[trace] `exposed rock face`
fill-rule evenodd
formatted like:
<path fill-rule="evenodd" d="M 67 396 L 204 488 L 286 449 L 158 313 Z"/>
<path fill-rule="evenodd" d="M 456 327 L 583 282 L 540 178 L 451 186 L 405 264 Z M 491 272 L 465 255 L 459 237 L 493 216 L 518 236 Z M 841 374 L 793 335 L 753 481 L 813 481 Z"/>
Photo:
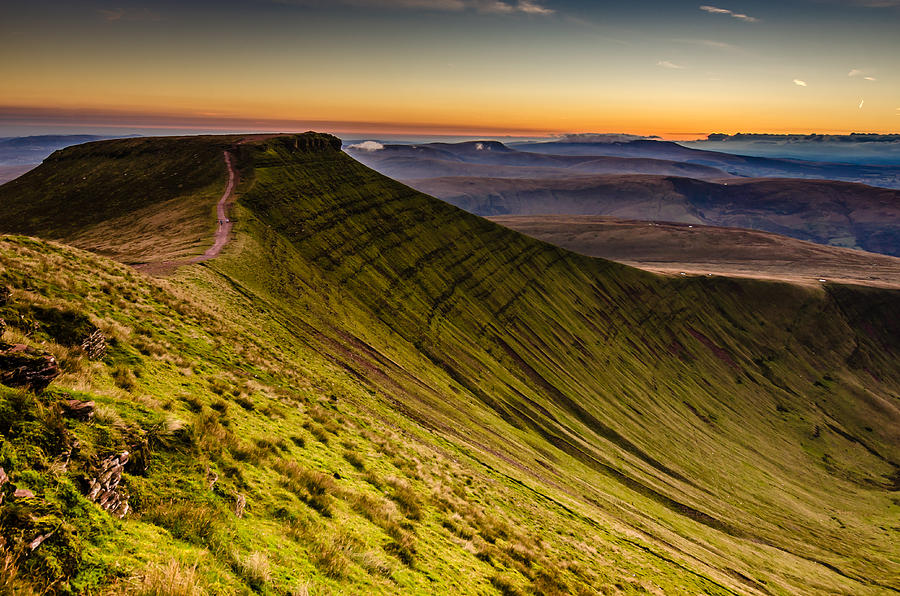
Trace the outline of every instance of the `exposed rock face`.
<path fill-rule="evenodd" d="M 81 342 L 80 346 L 90 360 L 95 360 L 105 357 L 107 350 L 107 342 L 105 337 L 100 329 L 96 329 L 85 337 Z"/>
<path fill-rule="evenodd" d="M 34 391 L 39 392 L 46 388 L 60 373 L 58 363 L 53 356 L 45 352 L 20 344 L 13 345 L 0 343 L 0 383 L 8 386 L 29 388 Z"/>
<path fill-rule="evenodd" d="M 59 402 L 63 413 L 67 417 L 82 421 L 88 421 L 93 417 L 95 409 L 95 402 L 91 401 L 84 401 L 73 399 Z"/>
<path fill-rule="evenodd" d="M 129 510 L 129 505 L 126 497 L 118 489 L 124 468 L 129 460 L 129 452 L 126 451 L 119 455 L 110 456 L 101 462 L 99 475 L 90 481 L 87 497 L 112 515 L 121 518 L 125 516 Z"/>

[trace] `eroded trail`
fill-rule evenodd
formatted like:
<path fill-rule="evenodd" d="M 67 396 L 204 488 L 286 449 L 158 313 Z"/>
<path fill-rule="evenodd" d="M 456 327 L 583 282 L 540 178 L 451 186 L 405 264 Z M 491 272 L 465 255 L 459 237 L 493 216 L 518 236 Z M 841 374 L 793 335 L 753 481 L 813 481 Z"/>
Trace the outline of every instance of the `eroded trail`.
<path fill-rule="evenodd" d="M 223 194 L 217 203 L 216 209 L 217 227 L 215 232 L 213 245 L 201 255 L 192 258 L 172 260 L 134 265 L 135 269 L 154 275 L 164 275 L 170 273 L 177 267 L 204 262 L 217 257 L 228 243 L 230 239 L 233 223 L 228 216 L 228 211 L 234 199 L 234 190 L 239 181 L 239 175 L 235 167 L 231 154 L 226 150 L 223 154 L 228 173 L 228 181 Z"/>
<path fill-rule="evenodd" d="M 218 202 L 216 211 L 217 217 L 217 227 L 214 238 L 214 244 L 201 256 L 191 259 L 189 263 L 197 263 L 209 260 L 218 256 L 221 251 L 229 241 L 233 223 L 227 216 L 227 210 L 232 201 L 232 197 L 238 176 L 233 163 L 231 155 L 227 151 L 223 151 L 224 159 L 228 170 L 229 178 L 223 195 Z"/>

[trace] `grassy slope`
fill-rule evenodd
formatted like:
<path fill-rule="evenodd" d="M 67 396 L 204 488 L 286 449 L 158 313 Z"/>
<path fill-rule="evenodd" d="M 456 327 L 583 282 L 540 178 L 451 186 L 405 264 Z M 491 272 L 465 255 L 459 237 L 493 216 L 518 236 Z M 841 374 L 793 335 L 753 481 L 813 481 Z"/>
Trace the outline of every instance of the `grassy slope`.
<path fill-rule="evenodd" d="M 58 151 L 46 159 L 42 166 L 0 187 L 0 232 L 38 235 L 54 239 L 65 239 L 67 243 L 132 263 L 167 260 L 203 253 L 206 238 L 215 228 L 215 205 L 223 190 L 227 176 L 222 151 L 238 139 L 234 137 L 197 137 L 188 139 L 158 138 L 125 139 L 84 144 Z"/>
<path fill-rule="evenodd" d="M 621 576 L 650 590 L 698 592 L 700 579 L 623 540 L 639 535 L 642 545 L 740 592 L 886 591 L 897 576 L 896 532 L 898 508 L 889 490 L 897 459 L 897 330 L 883 327 L 897 307 L 897 294 L 830 287 L 825 293 L 775 284 L 724 280 L 662 279 L 613 264 L 580 257 L 507 231 L 387 180 L 333 150 L 299 151 L 290 137 L 241 147 L 244 180 L 237 239 L 220 260 L 181 271 L 177 285 L 195 297 L 199 311 L 220 313 L 214 334 L 228 339 L 198 356 L 202 362 L 249 343 L 279 376 L 296 369 L 294 379 L 267 377 L 271 392 L 291 386 L 331 387 L 358 407 L 416 430 L 450 450 L 450 459 L 423 465 L 422 495 L 460 476 L 435 477 L 455 457 L 469 474 L 489 477 L 458 504 L 461 509 L 480 500 L 544 543 L 549 563 L 563 585 L 612 586 Z M 420 549 L 414 571 L 392 573 L 402 588 L 414 589 L 417 574 L 428 573 L 440 584 L 460 577 L 438 562 L 456 517 L 435 496 L 422 497 L 427 516 L 414 529 Z M 541 577 L 478 551 L 476 539 L 458 554 L 474 571 L 462 590 L 475 590 L 480 581 L 538 582 Z M 263 496 L 251 524 L 229 518 L 229 526 L 272 530 L 247 538 L 240 548 L 261 548 L 259 537 L 279 535 L 276 508 Z M 275 422 L 240 415 L 238 438 L 294 433 L 302 418 Z M 330 472 L 342 466 L 333 447 L 317 459 L 285 443 L 290 457 Z M 251 469 L 258 487 L 275 481 L 271 460 L 238 464 L 237 470 Z M 170 400 L 175 382 L 155 372 L 140 378 Z M 223 576 L 230 577 L 242 555 L 212 549 Z M 562 562 L 572 556 L 597 575 L 586 579 Z M 237 443 L 218 455 L 200 451 L 217 466 L 240 450 Z M 127 532 L 158 532 L 158 526 L 132 520 Z M 240 371 L 247 354 L 215 370 Z M 303 559 L 304 549 L 278 564 L 279 571 Z M 182 536 L 181 550 L 205 541 Z M 209 390 L 197 389 L 201 415 Z M 552 530 L 572 525 L 569 539 Z M 370 441 L 353 427 L 353 441 Z M 185 323 L 176 317 L 169 325 L 181 330 Z M 305 567 L 315 580 L 322 572 Z M 21 267 L 16 256 L 6 266 Z"/>

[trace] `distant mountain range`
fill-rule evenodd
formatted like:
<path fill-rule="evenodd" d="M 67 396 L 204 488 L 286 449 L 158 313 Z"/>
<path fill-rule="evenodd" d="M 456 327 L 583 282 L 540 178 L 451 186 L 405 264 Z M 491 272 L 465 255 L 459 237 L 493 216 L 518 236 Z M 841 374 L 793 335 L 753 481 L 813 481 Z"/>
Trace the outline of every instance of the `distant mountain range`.
<path fill-rule="evenodd" d="M 540 151 L 521 151 L 495 141 L 454 143 L 436 143 L 421 145 L 383 145 L 381 149 L 369 150 L 349 146 L 345 149 L 358 161 L 391 177 L 399 179 L 429 178 L 437 176 L 497 176 L 511 178 L 554 177 L 563 178 L 575 175 L 628 173 L 688 176 L 698 178 L 714 178 L 729 177 L 728 173 L 714 166 L 688 163 L 678 159 L 670 159 L 649 155 L 556 154 Z"/>
<path fill-rule="evenodd" d="M 705 145 L 701 148 L 686 147 L 681 144 L 667 141 L 637 140 L 632 142 L 590 143 L 554 142 L 513 144 L 512 147 L 525 151 L 562 155 L 585 155 L 660 159 L 713 167 L 731 175 L 743 177 L 790 177 L 848 181 L 900 189 L 900 161 L 894 166 L 809 161 L 768 157 L 748 156 L 712 150 L 721 147 Z"/>
<path fill-rule="evenodd" d="M 387 145 L 380 149 L 345 148 L 357 161 L 478 215 L 604 215 L 636 219 L 750 228 L 787 235 L 798 239 L 900 256 L 900 183 L 900 167 L 824 163 L 742 156 L 687 148 L 671 142 L 638 140 L 626 142 L 581 143 L 559 142 L 517 144 L 513 147 L 487 141 L 455 144 Z"/>
<path fill-rule="evenodd" d="M 682 142 L 681 144 L 693 148 L 707 150 L 715 150 L 746 155 L 874 165 L 900 165 L 900 134 L 863 134 L 855 133 L 848 135 L 822 135 L 818 134 L 802 135 L 744 134 L 727 135 L 723 134 L 712 134 L 705 140 Z"/>
<path fill-rule="evenodd" d="M 436 143 L 417 145 L 377 145 L 381 149 L 367 150 L 352 146 L 344 148 L 359 161 L 392 177 L 406 180 L 442 176 L 484 175 L 489 170 L 494 177 L 523 178 L 567 177 L 577 173 L 596 173 L 677 175 L 705 179 L 736 177 L 760 177 L 799 178 L 855 182 L 888 188 L 900 188 L 900 166 L 869 165 L 820 162 L 747 156 L 689 148 L 673 142 L 649 140 L 636 140 L 625 142 L 534 142 L 505 145 L 495 141 L 467 142 L 454 144 Z M 546 168 L 537 172 L 529 172 L 523 168 Z M 491 170 L 478 166 L 491 165 Z"/>

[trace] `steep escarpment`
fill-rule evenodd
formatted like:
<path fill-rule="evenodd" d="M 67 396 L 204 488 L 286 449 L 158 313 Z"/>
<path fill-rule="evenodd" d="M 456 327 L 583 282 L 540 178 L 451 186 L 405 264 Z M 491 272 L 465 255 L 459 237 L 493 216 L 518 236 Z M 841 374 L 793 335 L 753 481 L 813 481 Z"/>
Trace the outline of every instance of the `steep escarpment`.
<path fill-rule="evenodd" d="M 65 249 L 15 240 L 4 261 L 17 301 L 50 295 L 99 319 L 115 338 L 95 385 L 119 387 L 106 402 L 126 423 L 95 457 L 80 460 L 86 475 L 131 447 L 169 410 L 194 429 L 188 437 L 172 429 L 145 471 L 125 465 L 123 486 L 141 487 L 123 536 L 145 535 L 181 554 L 207 548 L 214 556 L 200 567 L 228 585 L 287 586 L 294 570 L 330 586 L 368 585 L 380 591 L 435 590 L 563 593 L 639 589 L 669 593 L 880 593 L 900 588 L 896 583 L 896 483 L 900 438 L 900 347 L 890 314 L 900 308 L 898 292 L 826 285 L 822 289 L 726 278 L 663 278 L 610 262 L 583 257 L 507 230 L 375 173 L 341 152 L 335 138 L 309 134 L 257 138 L 228 146 L 241 172 L 234 238 L 219 258 L 181 270 L 160 289 L 104 261 L 105 283 L 123 283 L 133 298 L 126 302 L 91 291 L 89 303 L 77 295 L 88 281 Z M 186 529 L 163 516 L 158 490 L 173 504 L 199 499 L 209 508 L 212 531 Z M 66 266 L 39 284 L 26 280 L 22 271 L 45 254 Z M 337 548 L 346 566 L 332 576 L 319 551 Z M 322 530 L 342 530 L 340 545 L 320 545 Z M 271 570 L 265 582 L 252 569 L 263 553 Z M 498 530 L 494 522 L 527 528 L 526 537 Z M 72 432 L 91 445 L 91 423 Z M 616 571 L 637 569 L 635 584 L 621 579 Z M 16 473 L 41 461 L 20 457 Z M 399 445 L 378 448 L 386 436 Z M 223 547 L 235 535 L 237 551 Z"/>
<path fill-rule="evenodd" d="M 850 289 L 817 291 L 784 285 L 722 279 L 662 279 L 603 261 L 585 259 L 498 228 L 365 169 L 338 152 L 296 153 L 281 138 L 258 147 L 252 186 L 242 196 L 259 254 L 279 254 L 279 261 L 254 263 L 245 253 L 219 265 L 314 326 L 324 351 L 344 350 L 337 358 L 361 376 L 375 381 L 413 417 L 489 453 L 500 453 L 533 478 L 572 487 L 589 503 L 637 499 L 643 504 L 627 512 L 635 524 L 653 523 L 639 518 L 687 518 L 700 534 L 708 533 L 752 552 L 754 543 L 826 564 L 852 576 L 860 547 L 882 561 L 878 531 L 853 546 L 840 544 L 803 510 L 831 500 L 835 512 L 879 511 L 888 516 L 888 487 L 897 462 L 896 342 L 876 340 L 864 330 L 881 317 L 871 310 L 869 323 L 845 316 L 845 303 L 864 304 L 872 297 Z M 883 376 L 859 366 L 862 352 L 879 361 Z M 329 306 L 312 320 L 302 313 L 315 310 L 322 297 Z M 855 495 L 839 504 L 834 496 L 846 489 Z M 876 300 L 897 301 L 897 293 L 885 292 Z M 271 283 L 274 269 L 286 282 Z"/>

